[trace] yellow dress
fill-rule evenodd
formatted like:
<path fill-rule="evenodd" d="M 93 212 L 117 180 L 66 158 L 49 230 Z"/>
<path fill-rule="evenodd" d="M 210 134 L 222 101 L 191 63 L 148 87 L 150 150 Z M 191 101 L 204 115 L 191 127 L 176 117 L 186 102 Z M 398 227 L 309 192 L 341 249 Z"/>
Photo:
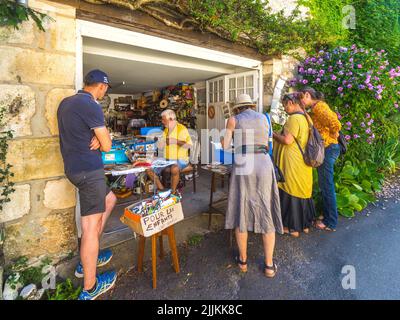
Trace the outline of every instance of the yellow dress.
<path fill-rule="evenodd" d="M 276 141 L 274 148 L 274 159 L 276 164 L 282 171 L 285 181 L 284 183 L 279 183 L 278 187 L 290 195 L 298 198 L 307 199 L 312 198 L 312 188 L 313 184 L 312 167 L 306 165 L 302 155 L 296 142 L 295 141 L 289 145 L 280 144 Z M 301 146 L 304 152 L 308 140 L 309 132 L 309 128 L 307 120 L 305 116 L 301 114 L 290 115 L 285 125 L 285 129 L 295 137 Z"/>

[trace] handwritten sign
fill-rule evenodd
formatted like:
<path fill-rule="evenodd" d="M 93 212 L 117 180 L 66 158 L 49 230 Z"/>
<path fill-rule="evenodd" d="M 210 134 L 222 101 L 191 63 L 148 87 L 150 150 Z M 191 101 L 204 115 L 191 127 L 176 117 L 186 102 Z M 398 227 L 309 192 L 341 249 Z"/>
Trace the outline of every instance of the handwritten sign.
<path fill-rule="evenodd" d="M 158 212 L 145 217 L 141 218 L 141 224 L 144 236 L 147 237 L 159 232 L 176 223 L 184 219 L 183 214 L 181 203 L 179 203 Z"/>

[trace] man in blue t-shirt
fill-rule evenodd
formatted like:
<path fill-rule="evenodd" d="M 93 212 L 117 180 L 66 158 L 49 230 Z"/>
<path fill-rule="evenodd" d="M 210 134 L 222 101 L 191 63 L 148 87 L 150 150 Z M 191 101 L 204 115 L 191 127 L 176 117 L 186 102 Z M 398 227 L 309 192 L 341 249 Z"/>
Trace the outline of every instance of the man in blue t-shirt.
<path fill-rule="evenodd" d="M 101 294 L 107 291 L 114 285 L 116 278 L 116 272 L 108 272 L 96 276 L 96 270 L 98 266 L 103 266 L 111 260 L 112 254 L 110 250 L 99 251 L 99 241 L 107 220 L 116 204 L 116 197 L 106 184 L 102 160 L 101 151 L 108 152 L 111 148 L 112 142 L 108 131 L 105 125 L 104 115 L 101 107 L 96 100 L 102 98 L 110 85 L 107 74 L 99 70 L 91 70 L 84 79 L 84 88 L 75 95 L 64 99 L 60 104 L 57 112 L 60 140 L 61 153 L 63 158 L 65 173 L 70 182 L 76 186 L 79 191 L 82 233 L 80 252 L 81 260 L 75 271 L 75 276 L 84 278 L 84 287 L 78 299 L 94 300 Z"/>

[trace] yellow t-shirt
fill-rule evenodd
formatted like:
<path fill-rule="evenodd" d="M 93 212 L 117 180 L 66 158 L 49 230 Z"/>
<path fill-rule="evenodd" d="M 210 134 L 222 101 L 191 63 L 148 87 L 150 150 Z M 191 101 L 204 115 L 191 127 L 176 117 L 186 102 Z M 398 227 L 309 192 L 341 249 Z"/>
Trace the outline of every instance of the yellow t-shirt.
<path fill-rule="evenodd" d="M 166 145 L 164 150 L 165 158 L 171 160 L 180 160 L 189 161 L 188 149 L 183 147 L 176 144 L 172 144 L 170 145 Z M 192 141 L 188 129 L 183 125 L 178 123 L 173 130 L 169 132 L 168 128 L 164 129 L 163 136 L 164 139 L 168 137 L 169 138 L 173 138 L 181 141 L 185 141 L 187 144 L 192 145 Z"/>
<path fill-rule="evenodd" d="M 276 164 L 281 170 L 285 179 L 285 183 L 278 183 L 278 187 L 280 188 L 290 195 L 296 197 L 304 199 L 308 199 L 312 197 L 312 188 L 313 184 L 312 167 L 306 165 L 297 143 L 294 140 L 293 143 L 289 145 L 279 144 L 277 141 L 274 147 L 274 159 Z M 301 146 L 304 152 L 309 136 L 309 125 L 304 115 L 298 114 L 290 115 L 285 125 L 285 129 L 295 137 Z"/>
<path fill-rule="evenodd" d="M 310 114 L 313 121 L 315 127 L 319 132 L 323 138 L 325 147 L 327 147 L 332 144 L 338 144 L 339 131 L 341 130 L 341 124 L 336 113 L 332 111 L 326 103 L 322 101 L 319 101 L 312 110 L 311 114 Z"/>

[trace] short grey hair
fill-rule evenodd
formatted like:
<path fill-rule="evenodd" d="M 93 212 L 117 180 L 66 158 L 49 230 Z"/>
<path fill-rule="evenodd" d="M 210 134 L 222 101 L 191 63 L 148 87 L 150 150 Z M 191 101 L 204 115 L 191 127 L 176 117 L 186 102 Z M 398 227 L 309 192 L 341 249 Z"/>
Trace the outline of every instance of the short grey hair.
<path fill-rule="evenodd" d="M 167 117 L 173 120 L 176 120 L 176 115 L 174 111 L 170 109 L 168 109 L 166 110 L 161 113 L 161 117 Z"/>

